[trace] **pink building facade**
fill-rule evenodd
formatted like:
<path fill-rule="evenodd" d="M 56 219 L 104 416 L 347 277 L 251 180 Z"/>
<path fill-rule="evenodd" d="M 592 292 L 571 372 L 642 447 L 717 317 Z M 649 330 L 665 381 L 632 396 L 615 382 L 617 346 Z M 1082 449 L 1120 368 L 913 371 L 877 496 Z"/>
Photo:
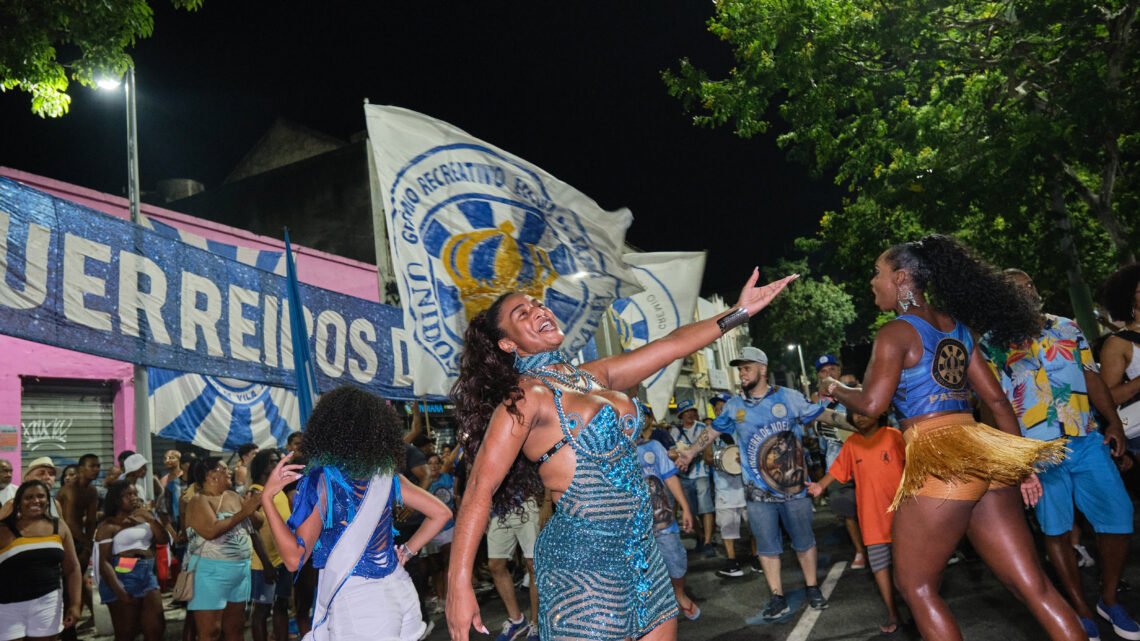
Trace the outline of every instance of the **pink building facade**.
<path fill-rule="evenodd" d="M 22 464 L 44 455 L 57 460 L 73 459 L 89 450 L 100 455 L 105 468 L 111 464 L 108 454 L 135 448 L 134 395 L 135 391 L 131 364 L 0 335 L 0 457 L 12 463 L 16 482 L 22 477 Z M 379 300 L 377 269 L 372 265 L 293 245 L 299 280 L 313 286 L 375 302 Z M 284 242 L 143 203 L 142 215 L 205 239 L 256 250 L 284 251 Z M 129 219 L 129 207 L 126 199 L 10 168 L 0 167 L 0 175 L 47 193 L 123 219 Z M 78 430 L 70 418 L 65 421 L 54 416 L 53 407 L 89 426 Z M 107 426 L 96 431 L 93 425 Z"/>

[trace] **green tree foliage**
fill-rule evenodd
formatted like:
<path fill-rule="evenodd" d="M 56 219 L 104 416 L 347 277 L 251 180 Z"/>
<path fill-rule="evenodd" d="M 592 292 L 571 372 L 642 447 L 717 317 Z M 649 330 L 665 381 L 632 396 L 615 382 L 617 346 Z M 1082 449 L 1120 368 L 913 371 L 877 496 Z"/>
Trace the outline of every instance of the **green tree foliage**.
<path fill-rule="evenodd" d="M 800 246 L 821 251 L 840 269 L 862 275 L 885 246 L 933 230 L 955 234 L 999 266 L 1019 266 L 1034 275 L 1045 294 L 1079 288 L 1082 273 L 1096 282 L 1119 260 L 1133 260 L 1140 181 L 1134 176 L 1140 156 L 1140 69 L 1135 40 L 1140 0 L 1111 0 L 1095 4 L 1073 0 L 1029 0 L 993 2 L 830 0 L 719 0 L 709 29 L 733 47 L 737 64 L 724 79 L 713 79 L 686 60 L 664 76 L 671 92 L 683 100 L 701 126 L 729 125 L 743 138 L 768 129 L 775 114 L 788 126 L 778 140 L 794 157 L 821 171 L 831 172 L 853 191 L 843 210 L 824 216 L 819 237 Z"/>
<path fill-rule="evenodd" d="M 146 0 L 70 0 L 63 2 L 39 0 L 4 0 L 0 5 L 0 87 L 4 91 L 17 89 L 31 93 L 31 110 L 40 116 L 59 117 L 66 113 L 70 105 L 69 78 L 84 86 L 93 87 L 100 73 L 119 78 L 133 62 L 125 49 L 135 44 L 137 38 L 148 38 L 154 31 L 153 11 Z M 175 7 L 197 10 L 202 4 L 202 0 L 171 0 Z"/>
<path fill-rule="evenodd" d="M 787 344 L 799 343 L 810 368 L 810 360 L 826 353 L 838 354 L 840 347 L 846 340 L 846 329 L 856 318 L 852 297 L 845 291 L 844 286 L 833 282 L 826 276 L 816 279 L 810 275 L 806 261 L 793 262 L 781 261 L 777 267 L 765 269 L 764 277 L 770 281 L 791 273 L 799 273 L 800 277 L 775 299 L 766 309 L 751 320 L 750 331 L 754 343 L 766 352 L 772 360 L 783 359 L 798 372 L 798 356 L 794 362 L 786 360 Z"/>

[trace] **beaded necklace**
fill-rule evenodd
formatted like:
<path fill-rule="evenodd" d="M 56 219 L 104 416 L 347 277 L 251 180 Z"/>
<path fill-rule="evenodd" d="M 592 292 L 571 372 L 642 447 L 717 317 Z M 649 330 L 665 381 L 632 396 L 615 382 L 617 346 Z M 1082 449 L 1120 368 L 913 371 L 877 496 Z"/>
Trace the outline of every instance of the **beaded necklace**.
<path fill-rule="evenodd" d="M 516 352 L 514 367 L 519 373 L 538 378 L 551 387 L 552 380 L 573 391 L 587 393 L 596 388 L 605 388 L 598 379 L 588 372 L 577 367 L 570 363 L 565 353 L 561 350 L 554 350 L 523 357 Z M 556 368 L 559 364 L 570 368 L 570 373 L 563 372 Z"/>

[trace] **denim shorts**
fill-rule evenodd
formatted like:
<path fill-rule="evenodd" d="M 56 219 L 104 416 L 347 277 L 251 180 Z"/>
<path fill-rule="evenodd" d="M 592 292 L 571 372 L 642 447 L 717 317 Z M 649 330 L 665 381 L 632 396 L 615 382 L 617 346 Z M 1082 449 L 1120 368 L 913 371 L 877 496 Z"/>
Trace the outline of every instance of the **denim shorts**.
<path fill-rule="evenodd" d="M 155 560 L 151 558 L 137 558 L 114 556 L 109 559 L 110 565 L 114 568 L 116 577 L 130 596 L 138 599 L 151 590 L 157 590 L 159 586 L 155 572 Z M 106 581 L 99 580 L 99 594 L 102 602 L 109 603 L 118 599 Z"/>
<path fill-rule="evenodd" d="M 713 496 L 711 479 L 706 476 L 694 479 L 680 478 L 682 489 L 689 505 L 695 515 L 701 515 L 715 512 L 715 504 Z"/>
<path fill-rule="evenodd" d="M 801 497 L 782 502 L 747 501 L 747 509 L 750 525 L 755 539 L 757 554 L 761 556 L 779 556 L 783 550 L 783 540 L 781 532 L 781 523 L 790 536 L 792 549 L 798 552 L 805 552 L 816 545 L 812 526 L 813 515 L 811 498 Z"/>
<path fill-rule="evenodd" d="M 684 577 L 687 571 L 687 554 L 678 532 L 655 533 L 655 538 L 659 552 L 663 559 L 670 579 L 679 579 Z"/>
<path fill-rule="evenodd" d="M 275 573 L 276 581 L 272 584 L 264 583 L 265 570 L 251 570 L 251 599 L 254 603 L 271 604 L 276 600 L 288 600 L 291 596 L 293 573 L 288 570 L 285 565 L 281 564 L 271 571 Z"/>

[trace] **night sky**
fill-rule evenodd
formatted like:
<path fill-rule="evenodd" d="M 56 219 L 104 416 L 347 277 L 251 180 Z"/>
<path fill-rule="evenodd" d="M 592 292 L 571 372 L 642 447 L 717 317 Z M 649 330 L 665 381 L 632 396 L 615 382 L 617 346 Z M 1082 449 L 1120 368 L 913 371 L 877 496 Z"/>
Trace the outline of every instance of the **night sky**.
<path fill-rule="evenodd" d="M 838 208 L 841 192 L 826 178 L 814 178 L 776 146 L 774 134 L 745 141 L 724 130 L 699 129 L 666 90 L 659 73 L 685 56 L 717 76 L 733 65 L 729 49 L 706 30 L 712 2 L 595 2 L 555 3 L 325 2 L 210 0 L 196 13 L 177 11 L 156 0 L 155 34 L 131 51 L 136 64 L 142 189 L 150 191 L 161 178 L 189 177 L 215 188 L 279 116 L 344 140 L 365 128 L 362 102 L 399 105 L 439 118 L 539 165 L 611 209 L 628 206 L 636 217 L 626 239 L 645 251 L 709 250 L 703 293 L 721 292 L 731 303 L 751 268 L 791 254 L 792 239 L 814 233 L 823 211 Z M 0 116 L 4 124 L 0 164 L 116 194 L 126 194 L 126 142 L 123 93 L 92 90 L 73 84 L 71 112 L 57 120 L 32 116 L 27 93 L 0 93 Z"/>

